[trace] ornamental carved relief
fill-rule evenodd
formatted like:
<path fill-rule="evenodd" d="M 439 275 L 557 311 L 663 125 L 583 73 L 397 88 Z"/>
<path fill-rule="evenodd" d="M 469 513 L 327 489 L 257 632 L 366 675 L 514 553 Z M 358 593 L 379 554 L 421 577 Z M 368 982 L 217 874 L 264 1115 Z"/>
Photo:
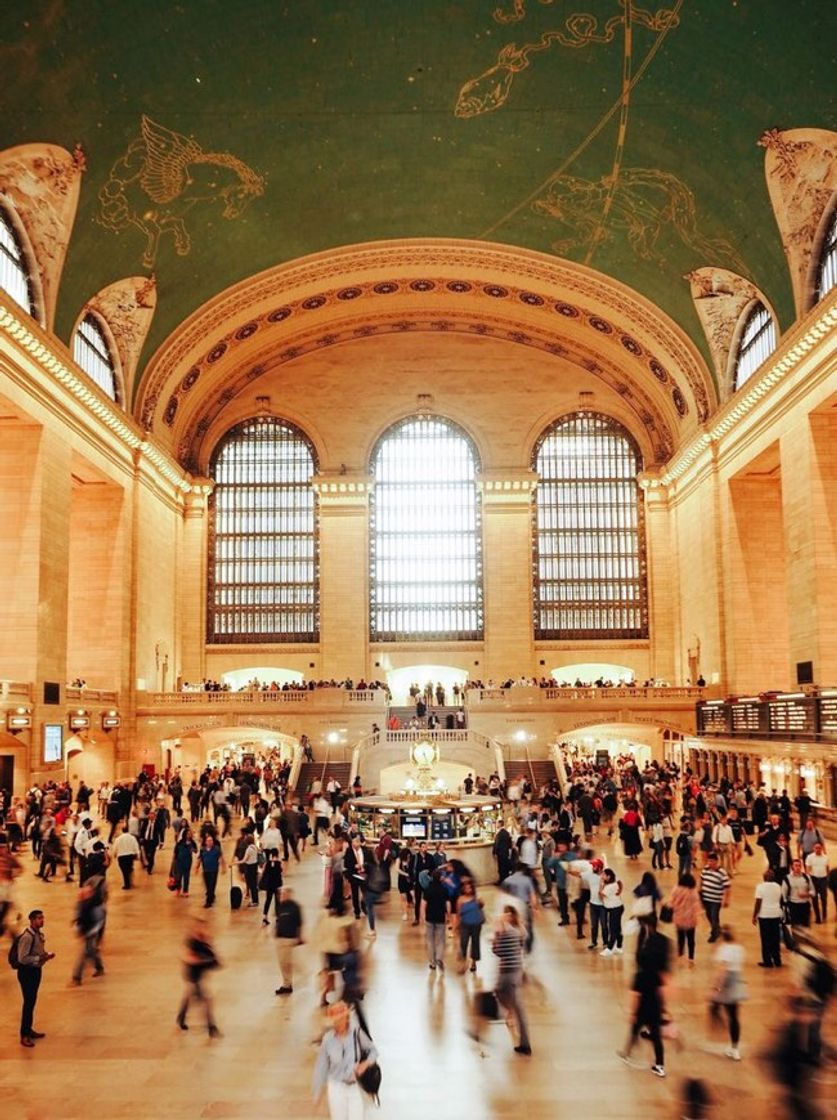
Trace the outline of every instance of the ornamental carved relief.
<path fill-rule="evenodd" d="M 0 192 L 9 199 L 25 231 L 34 259 L 43 306 L 44 324 L 49 331 L 53 328 L 59 284 L 79 199 L 81 175 L 87 165 L 80 146 L 71 153 L 55 145 L 34 143 L 16 147 L 0 152 Z"/>
<path fill-rule="evenodd" d="M 87 306 L 98 313 L 108 324 L 117 348 L 126 388 L 132 385 L 140 353 L 152 321 L 157 301 L 156 282 L 154 277 L 129 277 L 114 283 L 103 289 L 89 300 Z"/>
<path fill-rule="evenodd" d="M 811 304 L 813 286 L 812 257 L 818 248 L 817 237 L 823 217 L 837 190 L 837 133 L 825 130 L 804 128 L 784 131 L 773 129 L 766 131 L 757 143 L 765 149 L 765 173 L 770 197 L 791 274 L 797 314 L 802 315 Z"/>
<path fill-rule="evenodd" d="M 765 298 L 752 282 L 727 269 L 707 267 L 695 270 L 686 276 L 690 284 L 692 298 L 707 340 L 717 375 L 719 385 L 724 383 L 734 334 L 744 309 L 757 298 L 766 304 Z"/>
<path fill-rule="evenodd" d="M 491 304 L 516 303 L 528 313 L 554 321 L 560 293 L 565 293 L 563 307 L 575 307 L 591 331 L 605 332 L 589 323 L 590 318 L 619 330 L 619 323 L 630 324 L 631 335 L 623 332 L 625 357 L 638 363 L 631 368 L 654 371 L 650 362 L 684 379 L 699 422 L 705 420 L 716 397 L 712 380 L 696 348 L 678 327 L 631 290 L 608 278 L 570 262 L 557 262 L 534 252 L 493 249 L 482 243 L 416 241 L 391 244 L 378 243 L 313 256 L 250 279 L 220 295 L 174 334 L 148 366 L 138 396 L 143 419 L 153 415 L 159 401 L 183 375 L 183 369 L 194 368 L 205 360 L 207 340 L 228 346 L 240 341 L 234 335 L 246 325 L 251 334 L 268 326 L 325 309 L 327 315 L 351 303 L 383 300 L 397 293 L 417 302 L 431 294 L 436 296 L 436 319 L 445 321 L 437 306 L 439 294 L 447 302 L 462 294 Z M 369 281 L 358 281 L 358 273 L 372 273 Z M 652 341 L 649 345 L 633 337 L 636 333 Z M 289 300 L 290 293 L 307 293 Z M 378 306 L 371 315 L 378 318 Z"/>

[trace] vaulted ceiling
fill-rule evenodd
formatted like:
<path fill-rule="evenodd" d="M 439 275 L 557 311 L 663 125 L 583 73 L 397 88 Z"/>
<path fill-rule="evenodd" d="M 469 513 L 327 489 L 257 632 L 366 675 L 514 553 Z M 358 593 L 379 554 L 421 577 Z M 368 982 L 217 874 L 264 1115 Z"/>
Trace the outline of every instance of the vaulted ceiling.
<path fill-rule="evenodd" d="M 761 135 L 770 128 L 833 127 L 835 9 L 821 0 L 668 0 L 668 8 L 642 7 L 628 0 L 351 0 L 342 4 L 325 0 L 152 0 L 134 7 L 105 0 L 32 0 L 7 12 L 0 52 L 5 108 L 0 124 L 0 149 L 38 141 L 83 149 L 87 168 L 62 283 L 56 328 L 67 339 L 81 305 L 121 277 L 155 274 L 157 305 L 144 359 L 190 314 L 231 283 L 313 252 L 379 239 L 447 237 L 505 243 L 591 266 L 631 286 L 667 312 L 708 355 L 684 274 L 707 264 L 724 267 L 752 280 L 770 299 L 784 327 L 794 318 L 791 285 L 765 183 Z"/>

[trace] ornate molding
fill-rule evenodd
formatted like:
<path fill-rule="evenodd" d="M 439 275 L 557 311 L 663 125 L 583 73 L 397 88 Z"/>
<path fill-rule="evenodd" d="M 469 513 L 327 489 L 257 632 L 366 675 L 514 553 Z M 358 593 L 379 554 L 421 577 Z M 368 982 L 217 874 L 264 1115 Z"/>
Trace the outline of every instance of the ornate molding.
<path fill-rule="evenodd" d="M 156 281 L 153 277 L 130 277 L 117 281 L 103 289 L 91 298 L 82 313 L 82 318 L 88 307 L 99 314 L 105 321 L 110 329 L 118 354 L 124 383 L 125 399 L 129 401 L 140 354 L 152 321 L 157 301 Z"/>
<path fill-rule="evenodd" d="M 79 200 L 81 175 L 87 164 L 79 146 L 71 153 L 56 145 L 33 143 L 10 148 L 0 153 L 0 191 L 9 198 L 23 227 L 34 259 L 33 264 L 40 283 L 40 295 L 43 301 L 43 320 L 48 331 L 53 329 L 60 280 Z"/>
<path fill-rule="evenodd" d="M 623 336 L 626 368 L 647 378 L 648 371 L 673 394 L 676 387 L 682 399 L 672 401 L 680 416 L 687 410 L 687 396 L 693 398 L 698 421 L 706 419 L 715 396 L 712 380 L 699 353 L 683 331 L 650 303 L 618 282 L 573 262 L 559 262 L 535 252 L 487 246 L 478 242 L 414 240 L 395 243 L 374 243 L 311 256 L 263 273 L 217 296 L 187 320 L 153 356 L 143 377 L 137 398 L 142 423 L 148 427 L 155 422 L 158 406 L 166 410 L 177 397 L 176 386 L 190 379 L 192 386 L 206 366 L 228 361 L 227 355 L 262 329 L 281 327 L 277 344 L 293 341 L 297 322 L 320 312 L 323 318 L 334 318 L 334 310 L 358 301 L 379 305 L 393 297 L 426 310 L 445 302 L 439 318 L 458 303 L 484 301 L 496 309 L 510 302 L 516 305 L 522 317 L 562 339 L 568 324 L 560 325 L 561 305 L 572 307 L 584 327 L 618 343 Z M 375 305 L 365 316 L 375 322 L 379 308 Z"/>
<path fill-rule="evenodd" d="M 779 229 L 791 276 L 797 315 L 801 316 L 809 309 L 813 292 L 813 268 L 817 267 L 813 256 L 819 247 L 817 243 L 822 219 L 837 190 L 837 133 L 821 129 L 804 128 L 784 131 L 777 129 L 767 130 L 757 143 L 765 149 L 765 173 L 769 195 Z"/>
<path fill-rule="evenodd" d="M 715 367 L 719 386 L 722 390 L 727 384 L 730 354 L 736 330 L 744 310 L 754 300 L 759 299 L 766 307 L 770 306 L 764 294 L 750 281 L 729 270 L 718 267 L 704 267 L 687 274 L 696 311 L 706 336 Z"/>
<path fill-rule="evenodd" d="M 533 347 L 575 363 L 596 376 L 616 392 L 635 413 L 640 424 L 645 430 L 657 462 L 665 462 L 672 454 L 675 444 L 671 426 L 653 398 L 615 363 L 598 352 L 568 341 L 557 342 L 552 334 L 533 330 L 521 331 L 516 324 L 505 324 L 499 314 L 484 318 L 465 311 L 452 313 L 443 318 L 437 316 L 409 317 L 395 311 L 370 323 L 362 319 L 348 320 L 323 334 L 315 327 L 294 339 L 294 344 L 277 351 L 268 344 L 253 356 L 255 362 L 236 372 L 213 370 L 213 382 L 181 431 L 175 454 L 188 469 L 198 470 L 205 456 L 202 449 L 204 439 L 223 409 L 252 381 L 266 373 L 310 353 L 345 342 L 392 333 L 427 331 L 469 334 Z M 167 404 L 166 416 L 174 420 L 183 399 L 182 393 Z M 181 383 L 188 393 L 200 373 L 194 369 Z"/>

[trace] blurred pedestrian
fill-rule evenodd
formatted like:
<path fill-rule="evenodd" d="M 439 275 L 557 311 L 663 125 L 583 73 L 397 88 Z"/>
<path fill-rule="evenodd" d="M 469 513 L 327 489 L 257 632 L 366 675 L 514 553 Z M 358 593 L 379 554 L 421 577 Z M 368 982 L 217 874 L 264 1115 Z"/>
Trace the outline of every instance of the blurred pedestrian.
<path fill-rule="evenodd" d="M 526 934 L 518 909 L 512 905 L 506 905 L 497 924 L 492 945 L 493 952 L 499 959 L 499 969 L 495 993 L 498 1001 L 517 1022 L 519 1044 L 513 1048 L 517 1054 L 527 1055 L 532 1053 L 528 1031 L 528 1025 L 520 994 L 523 977 L 523 957 Z"/>
<path fill-rule="evenodd" d="M 301 908 L 292 896 L 290 887 L 283 886 L 276 907 L 276 919 L 277 957 L 282 985 L 274 993 L 278 995 L 290 995 L 293 991 L 293 950 L 303 943 L 302 935 L 303 919 Z"/>
<path fill-rule="evenodd" d="M 746 989 L 743 977 L 744 955 L 743 947 L 735 940 L 734 932 L 728 924 L 721 928 L 721 944 L 714 953 L 713 959 L 716 969 L 710 992 L 710 1009 L 714 1017 L 719 1017 L 721 1008 L 725 1009 L 728 1025 L 730 1045 L 725 1052 L 728 1057 L 735 1061 L 741 1061 L 739 1046 L 740 1034 L 739 1005 L 746 997 Z"/>
<path fill-rule="evenodd" d="M 367 1033 L 353 1021 L 349 1006 L 341 1000 L 328 1007 L 329 1028 L 323 1037 L 315 1065 L 313 1080 L 313 1100 L 317 1104 L 326 1090 L 330 1120 L 362 1120 L 366 1110 L 366 1097 L 358 1079 L 372 1063 L 377 1061 L 377 1051 Z"/>
<path fill-rule="evenodd" d="M 210 1038 L 220 1037 L 220 1032 L 215 1024 L 212 1001 L 206 981 L 206 973 L 221 966 L 212 945 L 207 921 L 202 918 L 194 918 L 185 942 L 185 951 L 183 957 L 185 985 L 185 990 L 176 1019 L 178 1026 L 184 1031 L 189 1029 L 186 1018 L 192 999 L 203 1004 L 204 1008 L 208 1033 Z"/>
<path fill-rule="evenodd" d="M 630 1015 L 631 1024 L 627 1046 L 617 1054 L 626 1063 L 631 1064 L 631 1052 L 642 1031 L 651 1040 L 654 1050 L 654 1063 L 650 1070 L 658 1077 L 665 1077 L 664 1054 L 662 1027 L 665 1004 L 665 988 L 669 970 L 670 948 L 668 940 L 657 929 L 657 921 L 655 913 L 649 913 L 641 919 L 643 928 L 637 952 L 637 968 L 632 987 L 632 1007 Z"/>

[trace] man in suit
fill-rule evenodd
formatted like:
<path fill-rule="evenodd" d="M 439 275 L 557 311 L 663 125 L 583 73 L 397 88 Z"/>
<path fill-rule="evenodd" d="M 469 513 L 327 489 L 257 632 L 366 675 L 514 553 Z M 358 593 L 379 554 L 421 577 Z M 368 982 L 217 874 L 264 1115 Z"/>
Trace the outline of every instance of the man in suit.
<path fill-rule="evenodd" d="M 497 862 L 498 870 L 498 883 L 502 883 L 512 872 L 512 858 L 513 846 L 511 834 L 503 823 L 498 830 L 495 837 L 493 847 L 493 854 Z"/>
<path fill-rule="evenodd" d="M 419 926 L 421 907 L 425 889 L 420 880 L 421 874 L 426 872 L 426 878 L 432 875 L 437 866 L 432 855 L 428 850 L 427 842 L 421 842 L 418 849 L 413 856 L 411 867 L 411 880 L 414 897 L 414 917 L 413 926 Z"/>
<path fill-rule="evenodd" d="M 355 919 L 360 919 L 362 905 L 361 898 L 365 885 L 367 868 L 370 860 L 363 846 L 362 837 L 358 833 L 352 837 L 351 843 L 344 856 L 344 872 L 349 880 L 351 891 L 353 908 Z"/>

